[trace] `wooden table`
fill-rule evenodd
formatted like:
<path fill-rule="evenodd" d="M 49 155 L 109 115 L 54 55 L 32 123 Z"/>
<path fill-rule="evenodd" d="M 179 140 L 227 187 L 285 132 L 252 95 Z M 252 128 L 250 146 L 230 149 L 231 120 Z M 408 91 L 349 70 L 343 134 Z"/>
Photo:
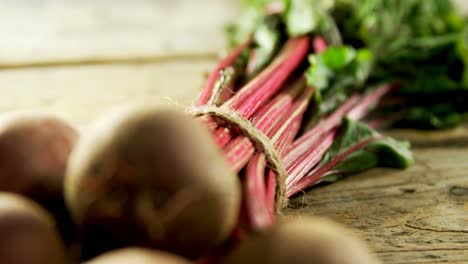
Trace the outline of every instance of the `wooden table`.
<path fill-rule="evenodd" d="M 212 68 L 223 45 L 222 25 L 234 19 L 238 13 L 237 1 L 204 0 L 200 1 L 183 0 L 159 1 L 142 0 L 124 1 L 6 0 L 0 4 L 0 34 L 2 38 L 0 42 L 0 112 L 14 109 L 53 112 L 84 129 L 97 115 L 116 104 L 132 101 L 147 100 L 165 104 L 189 105 L 199 92 L 205 72 Z M 468 153 L 466 128 L 456 130 L 442 133 L 392 132 L 400 137 L 412 139 L 416 143 L 415 154 L 417 163 L 406 171 L 376 169 L 327 186 L 316 188 L 293 200 L 287 214 L 310 214 L 330 217 L 354 229 L 361 234 L 384 263 L 468 263 Z"/>

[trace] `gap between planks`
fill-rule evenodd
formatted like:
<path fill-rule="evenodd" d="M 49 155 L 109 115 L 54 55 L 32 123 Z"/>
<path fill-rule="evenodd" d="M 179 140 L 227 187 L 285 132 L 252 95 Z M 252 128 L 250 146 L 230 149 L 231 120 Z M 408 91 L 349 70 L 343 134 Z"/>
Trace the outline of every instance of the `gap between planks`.
<path fill-rule="evenodd" d="M 0 60 L 0 70 L 28 69 L 41 68 L 55 68 L 64 67 L 87 66 L 112 65 L 128 65 L 151 64 L 164 64 L 183 61 L 187 62 L 208 61 L 214 61 L 220 58 L 220 53 L 210 52 L 205 53 L 193 54 L 188 53 L 186 54 L 173 54 L 152 56 L 130 57 L 127 58 L 123 57 L 114 57 L 88 58 L 72 60 L 36 61 L 38 62 L 18 63 L 2 63 Z"/>

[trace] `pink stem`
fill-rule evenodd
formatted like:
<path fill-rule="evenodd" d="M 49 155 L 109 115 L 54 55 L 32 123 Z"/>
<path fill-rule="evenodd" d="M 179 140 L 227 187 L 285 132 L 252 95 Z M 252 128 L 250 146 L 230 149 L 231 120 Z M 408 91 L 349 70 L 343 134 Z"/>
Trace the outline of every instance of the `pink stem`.
<path fill-rule="evenodd" d="M 318 36 L 313 39 L 313 43 L 314 53 L 318 54 L 322 53 L 326 50 L 328 45 L 327 44 L 325 39 L 321 36 Z"/>
<path fill-rule="evenodd" d="M 342 105 L 334 112 L 329 116 L 316 125 L 316 126 L 307 132 L 294 142 L 287 150 L 287 152 L 283 159 L 284 164 L 287 168 L 290 166 L 306 152 L 316 144 L 317 139 L 323 134 L 332 129 L 336 127 L 340 124 L 342 119 L 351 108 L 357 103 L 359 99 L 359 95 L 353 95 Z"/>
<path fill-rule="evenodd" d="M 370 143 L 381 138 L 382 137 L 372 137 L 358 143 L 353 146 L 334 158 L 329 162 L 311 172 L 305 177 L 295 184 L 290 186 L 287 190 L 287 197 L 289 198 L 293 196 L 299 192 L 306 189 L 319 182 L 325 173 L 331 169 L 337 164 L 346 158 L 351 154 L 366 147 Z"/>
<path fill-rule="evenodd" d="M 243 191 L 249 199 L 247 201 L 247 214 L 250 218 L 250 226 L 257 231 L 273 224 L 273 220 L 275 199 L 275 190 L 269 189 L 268 197 L 264 190 L 256 192 L 259 188 L 247 188 Z M 292 143 L 293 137 L 289 137 L 291 142 L 284 141 L 284 135 L 290 135 L 291 129 L 284 129 L 290 127 L 290 124 L 300 124 L 304 113 L 314 90 L 308 87 L 307 86 L 302 94 L 293 105 L 290 110 L 284 113 L 282 122 L 278 123 L 278 125 L 268 133 L 273 142 L 278 143 L 274 140 L 283 139 L 283 142 Z M 269 181 L 270 186 L 274 182 L 274 184 L 268 188 L 276 187 L 276 180 L 272 181 L 271 177 L 277 177 L 271 170 L 267 168 L 267 162 L 264 154 L 257 154 L 251 159 L 247 165 L 247 169 L 244 181 L 260 184 L 265 188 L 265 172 L 268 172 L 267 177 L 270 177 Z M 257 200 L 253 205 L 249 207 L 249 201 Z M 295 134 L 299 128 L 298 125 Z M 258 207 L 263 207 L 263 209 L 259 209 Z M 282 149 L 278 149 L 280 152 Z"/>
<path fill-rule="evenodd" d="M 299 118 L 294 118 L 294 120 L 287 131 L 284 132 L 278 139 L 275 143 L 276 149 L 281 156 L 285 150 L 287 146 L 291 145 L 295 138 L 300 128 L 302 121 L 302 114 Z M 277 183 L 276 174 L 270 169 L 268 169 L 267 178 L 266 201 L 266 205 L 270 214 L 270 215 L 274 216 L 275 212 L 276 200 L 276 193 Z"/>
<path fill-rule="evenodd" d="M 369 94 L 364 96 L 362 100 L 358 103 L 358 105 L 351 110 L 348 114 L 348 117 L 354 120 L 359 120 L 366 116 L 368 113 L 370 109 L 371 109 L 378 104 L 382 97 L 389 93 L 391 91 L 396 89 L 397 88 L 395 84 L 385 84 L 374 90 L 370 93 Z"/>
<path fill-rule="evenodd" d="M 309 103 L 314 90 L 309 87 L 307 87 L 301 97 L 297 99 L 297 100 L 293 105 L 286 113 L 283 119 L 271 130 L 270 134 L 273 141 L 275 145 L 279 138 L 285 134 L 290 126 L 294 123 L 302 120 L 303 115 L 306 110 Z"/>
<path fill-rule="evenodd" d="M 318 145 L 312 148 L 306 153 L 297 161 L 287 168 L 287 172 L 289 176 L 286 181 L 287 188 L 293 185 L 301 179 L 314 167 L 321 161 L 323 156 L 329 149 L 332 146 L 336 131 L 332 130 L 325 134 L 320 137 L 320 141 Z"/>
<path fill-rule="evenodd" d="M 237 47 L 228 54 L 228 56 L 221 60 L 217 67 L 212 72 L 208 78 L 204 88 L 195 106 L 200 106 L 205 105 L 212 96 L 212 92 L 216 82 L 220 77 L 220 72 L 224 69 L 232 65 L 246 48 L 251 44 L 251 38 L 244 43 Z"/>
<path fill-rule="evenodd" d="M 294 50 L 292 55 L 281 65 L 282 67 L 276 71 L 274 75 L 270 78 L 249 97 L 244 100 L 237 109 L 238 113 L 246 118 L 249 118 L 257 112 L 282 86 L 286 80 L 290 77 L 292 73 L 300 64 L 305 58 L 309 49 L 309 38 L 307 37 L 296 39 L 297 43 Z"/>
<path fill-rule="evenodd" d="M 302 119 L 302 116 L 307 107 L 308 103 L 313 92 L 312 88 L 307 88 L 300 97 L 289 109 L 284 112 L 284 119 L 278 122 L 278 125 L 275 127 L 270 127 L 263 129 L 259 130 L 268 136 L 268 137 L 272 138 L 272 142 L 275 144 L 276 140 L 287 130 L 291 123 L 295 122 L 297 120 Z M 253 155 L 254 151 L 254 147 L 250 139 L 240 136 L 239 136 L 228 144 L 224 149 L 225 156 L 229 164 L 235 164 L 234 171 L 239 171 L 242 167 L 246 165 L 251 156 L 238 156 L 239 153 L 248 154 Z M 271 128 L 271 133 L 269 132 Z"/>
<path fill-rule="evenodd" d="M 297 103 L 293 104 L 294 97 L 303 89 L 302 85 L 294 84 L 290 86 L 283 92 L 278 95 L 252 118 L 252 122 L 257 128 L 261 132 L 269 136 L 269 132 L 286 116 L 290 116 L 289 109 L 296 107 L 297 109 Z M 234 171 L 238 171 L 243 168 L 254 153 L 254 147 L 250 139 L 243 136 L 239 136 L 228 143 L 224 148 L 225 156 L 229 164 L 233 165 Z M 239 152 L 246 156 L 238 156 Z M 302 94 L 300 98 L 305 97 Z"/>
<path fill-rule="evenodd" d="M 287 185 L 290 189 L 299 182 L 303 180 L 304 176 L 320 161 L 323 155 L 331 146 L 333 138 L 326 140 L 324 134 L 327 130 L 332 131 L 336 128 L 346 112 L 341 110 L 349 109 L 347 115 L 351 118 L 357 120 L 361 119 L 366 116 L 370 109 L 378 103 L 382 97 L 395 88 L 395 85 L 385 85 L 376 89 L 364 97 L 357 103 L 350 103 L 351 108 L 347 107 L 340 108 L 328 118 L 323 121 L 311 130 L 317 134 L 313 135 L 310 131 L 302 138 L 296 141 L 293 145 L 299 142 L 311 146 L 307 154 L 302 153 L 298 155 L 301 151 L 296 152 L 297 157 L 290 163 L 286 161 L 289 178 L 287 180 Z M 308 136 L 308 142 L 302 139 Z M 300 146 L 295 149 L 303 149 L 304 146 Z M 349 103 L 349 99 L 345 105 Z M 321 127 L 321 130 L 316 129 Z"/>
<path fill-rule="evenodd" d="M 242 109 L 237 109 L 238 113 L 248 119 L 252 117 L 267 100 L 281 87 L 286 79 L 297 66 L 307 53 L 309 39 L 305 37 L 303 38 L 290 40 L 277 58 L 264 70 L 255 78 L 245 86 L 233 97 L 226 103 L 226 106 L 236 110 L 237 103 L 239 106 L 246 105 L 241 103 L 242 100 L 249 100 L 253 98 L 257 98 L 255 107 L 249 108 L 249 112 L 242 112 Z M 225 147 L 232 137 L 229 129 L 220 128 L 215 133 L 215 139 L 220 147 Z"/>
<path fill-rule="evenodd" d="M 284 91 L 276 96 L 273 100 L 264 107 L 251 119 L 253 124 L 261 131 L 266 131 L 264 132 L 268 134 L 281 120 L 285 116 L 287 112 L 293 105 L 294 100 L 304 91 L 305 84 L 301 78 L 299 81 L 296 81 L 286 87 Z"/>
<path fill-rule="evenodd" d="M 275 75 L 277 71 L 283 71 L 283 64 L 286 64 L 288 70 L 291 63 L 287 63 L 291 57 L 295 57 L 302 54 L 304 52 L 303 49 L 304 44 L 308 45 L 309 41 L 308 36 L 303 38 L 295 39 L 290 39 L 285 45 L 282 50 L 276 58 L 262 71 L 255 78 L 249 82 L 243 87 L 229 100 L 224 105 L 232 109 L 237 109 L 247 100 L 252 96 L 267 82 Z"/>
<path fill-rule="evenodd" d="M 264 154 L 255 154 L 247 165 L 246 176 L 244 182 L 244 195 L 246 203 L 247 214 L 249 219 L 250 225 L 254 230 L 259 230 L 272 225 L 274 217 L 269 213 L 266 201 L 265 178 L 265 171 L 267 163 L 266 158 Z"/>
<path fill-rule="evenodd" d="M 266 204 L 268 211 L 271 216 L 274 216 L 275 212 L 276 200 L 276 192 L 277 184 L 276 175 L 272 170 L 268 170 L 266 185 Z"/>
<path fill-rule="evenodd" d="M 303 86 L 295 84 L 292 84 L 285 89 L 285 91 L 276 96 L 276 97 L 258 112 L 251 120 L 253 125 L 254 125 L 261 131 L 267 131 L 276 124 L 279 120 L 280 116 L 284 113 L 285 109 L 289 109 L 294 99 L 303 88 Z M 231 132 L 229 128 L 219 127 L 214 133 L 215 140 L 218 146 L 222 148 L 226 146 L 226 145 L 232 138 Z"/>
<path fill-rule="evenodd" d="M 225 127 L 217 127 L 219 128 L 215 130 L 213 134 L 216 143 L 218 147 L 223 148 L 231 141 L 232 137 L 231 133 L 229 128 Z"/>
<path fill-rule="evenodd" d="M 257 50 L 253 49 L 253 51 L 252 49 L 249 56 L 249 60 L 246 68 L 246 72 L 247 76 L 250 76 L 254 71 L 256 66 L 257 60 Z"/>
<path fill-rule="evenodd" d="M 279 14 L 283 13 L 284 11 L 284 5 L 283 1 L 277 1 L 270 3 L 266 8 L 266 14 L 270 15 Z"/>
<path fill-rule="evenodd" d="M 275 142 L 275 146 L 278 153 L 282 156 L 285 154 L 285 151 L 287 147 L 291 145 L 295 138 L 296 138 L 301 126 L 302 117 L 298 117 L 294 119 L 289 126 L 289 127 Z"/>
<path fill-rule="evenodd" d="M 366 122 L 366 124 L 370 127 L 374 129 L 378 129 L 380 128 L 388 122 L 389 120 L 383 118 L 381 119 L 374 119 Z"/>
<path fill-rule="evenodd" d="M 246 137 L 242 136 L 238 136 L 238 137 L 231 141 L 225 146 L 224 151 L 227 162 L 232 170 L 237 173 L 246 165 L 255 152 L 252 142 Z"/>
<path fill-rule="evenodd" d="M 212 117 L 208 116 L 200 116 L 196 118 L 206 125 L 210 132 L 214 132 L 218 126 L 218 125 L 214 119 Z"/>

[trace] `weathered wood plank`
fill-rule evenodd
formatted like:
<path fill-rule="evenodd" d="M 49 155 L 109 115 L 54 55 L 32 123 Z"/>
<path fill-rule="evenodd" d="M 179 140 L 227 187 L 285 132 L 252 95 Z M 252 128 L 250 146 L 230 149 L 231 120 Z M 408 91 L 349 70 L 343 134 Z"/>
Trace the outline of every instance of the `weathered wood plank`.
<path fill-rule="evenodd" d="M 89 123 L 95 116 L 116 104 L 135 100 L 174 101 L 182 105 L 190 104 L 196 97 L 202 84 L 204 71 L 211 69 L 213 54 L 223 47 L 222 25 L 236 15 L 238 1 L 204 0 L 195 1 L 187 0 L 136 0 L 132 1 L 116 0 L 84 1 L 58 0 L 5 0 L 0 7 L 0 16 L 4 22 L 0 25 L 0 67 L 14 67 L 58 65 L 76 65 L 72 67 L 48 67 L 0 71 L 0 112 L 15 109 L 52 112 L 78 125 Z M 468 150 L 460 147 L 434 148 L 434 145 L 450 145 L 460 146 L 459 137 L 467 137 L 466 130 L 458 129 L 445 134 L 412 132 L 396 133 L 401 137 L 410 139 L 427 148 L 416 150 L 417 164 L 407 171 L 373 170 L 330 185 L 313 189 L 305 195 L 292 200 L 289 214 L 311 214 L 331 217 L 358 231 L 385 263 L 468 263 Z M 113 64 L 79 66 L 83 63 L 91 64 L 97 62 L 107 62 Z M 160 58 L 179 58 L 188 55 L 193 59 L 165 60 Z M 155 61 L 159 63 L 133 63 Z"/>
<path fill-rule="evenodd" d="M 440 250 L 428 250 L 406 251 L 405 250 L 397 251 L 380 252 L 379 256 L 384 263 L 407 264 L 422 264 L 420 263 L 429 264 L 439 264 L 443 263 L 452 264 L 464 264 L 468 263 L 468 259 L 466 255 L 466 249 L 458 250 Z M 398 256 L 398 259 L 395 259 L 395 256 Z"/>
<path fill-rule="evenodd" d="M 94 117 L 113 105 L 136 100 L 154 100 L 185 105 L 190 105 L 196 98 L 201 89 L 204 79 L 203 72 L 208 71 L 212 68 L 213 61 L 206 60 L 194 61 L 185 61 L 181 60 L 176 62 L 169 62 L 161 64 L 117 65 L 47 68 L 12 70 L 0 70 L 0 112 L 11 110 L 30 110 L 56 113 L 59 116 L 79 125 L 91 122 Z"/>
<path fill-rule="evenodd" d="M 384 133 L 391 136 L 399 139 L 411 141 L 413 146 L 420 148 L 426 147 L 449 146 L 456 146 L 460 147 L 464 146 L 468 146 L 468 125 L 463 125 L 458 127 L 445 130 L 422 130 L 404 129 L 384 131 Z"/>
<path fill-rule="evenodd" d="M 288 213 L 296 215 L 309 214 L 330 217 L 358 231 L 385 263 L 468 263 L 468 162 L 468 148 L 431 148 L 431 149 L 415 149 L 416 164 L 406 171 L 398 171 L 386 169 L 377 169 L 351 177 L 330 185 L 315 188 L 303 195 L 292 200 Z"/>
<path fill-rule="evenodd" d="M 224 47 L 223 25 L 233 20 L 238 11 L 238 1 L 201 0 L 197 1 L 187 0 L 134 0 L 130 1 L 120 0 L 85 0 L 81 1 L 61 0 L 4 0 L 0 6 L 0 16 L 2 20 L 0 24 L 0 67 L 8 67 L 26 65 L 58 64 L 114 61 L 119 60 L 150 60 L 154 58 L 199 54 L 212 56 Z"/>
<path fill-rule="evenodd" d="M 468 245 L 468 148 L 437 148 L 415 149 L 417 163 L 407 171 L 381 170 L 373 170 L 327 186 L 316 188 L 291 202 L 292 208 L 289 214 L 312 214 L 331 217 L 357 230 L 386 263 L 462 263 L 468 259 L 468 251 L 464 251 Z M 190 61 L 168 62 L 163 64 L 115 65 L 7 70 L 0 71 L 0 111 L 16 109 L 52 112 L 78 125 L 86 124 L 93 120 L 95 116 L 116 104 L 142 99 L 166 102 L 170 104 L 174 101 L 182 105 L 189 105 L 199 92 L 203 79 L 203 72 L 210 69 L 215 61 L 201 61 Z"/>
<path fill-rule="evenodd" d="M 468 245 L 468 149 L 461 147 L 427 148 L 414 150 L 418 162 L 407 171 L 382 170 L 373 170 L 330 185 L 313 189 L 305 195 L 294 199 L 289 214 L 312 214 L 331 217 L 357 230 L 386 263 L 462 263 L 468 259 L 468 251 L 464 251 Z M 81 125 L 89 123 L 99 114 L 116 104 L 137 100 L 149 100 L 188 105 L 196 98 L 203 81 L 203 72 L 212 68 L 214 61 L 209 60 L 193 61 L 188 60 L 161 64 L 130 64 L 9 70 L 0 71 L 0 111 L 17 109 L 52 112 L 76 124 Z"/>

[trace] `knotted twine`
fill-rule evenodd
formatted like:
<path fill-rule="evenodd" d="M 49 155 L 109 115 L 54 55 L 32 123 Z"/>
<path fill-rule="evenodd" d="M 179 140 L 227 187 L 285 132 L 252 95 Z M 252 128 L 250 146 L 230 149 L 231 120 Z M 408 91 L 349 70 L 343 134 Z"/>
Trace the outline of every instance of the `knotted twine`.
<path fill-rule="evenodd" d="M 254 145 L 256 151 L 261 152 L 265 155 L 267 161 L 270 169 L 275 173 L 277 184 L 275 198 L 275 211 L 280 214 L 282 209 L 287 206 L 287 201 L 285 183 L 287 173 L 281 161 L 280 156 L 276 150 L 271 140 L 248 120 L 243 117 L 235 111 L 223 106 L 219 107 L 213 106 L 202 106 L 200 107 L 188 108 L 187 112 L 195 116 L 210 116 L 218 120 L 224 121 L 229 125 L 239 129 L 243 136 L 247 137 Z"/>

